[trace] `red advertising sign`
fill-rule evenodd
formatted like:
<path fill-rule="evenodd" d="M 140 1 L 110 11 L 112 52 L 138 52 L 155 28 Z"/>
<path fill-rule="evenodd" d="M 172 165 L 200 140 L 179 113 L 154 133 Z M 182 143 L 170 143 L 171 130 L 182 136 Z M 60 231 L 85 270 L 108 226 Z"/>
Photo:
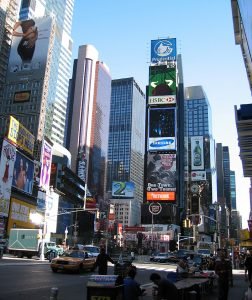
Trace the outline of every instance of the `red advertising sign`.
<path fill-rule="evenodd" d="M 147 201 L 158 201 L 162 202 L 167 201 L 174 201 L 176 200 L 175 193 L 176 192 L 147 192 Z"/>

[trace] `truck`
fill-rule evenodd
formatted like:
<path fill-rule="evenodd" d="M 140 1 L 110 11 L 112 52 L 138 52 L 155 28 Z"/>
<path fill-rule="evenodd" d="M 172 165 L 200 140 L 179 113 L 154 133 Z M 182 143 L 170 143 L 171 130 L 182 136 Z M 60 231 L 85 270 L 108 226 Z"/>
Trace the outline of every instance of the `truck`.
<path fill-rule="evenodd" d="M 30 258 L 34 256 L 40 256 L 43 241 L 42 238 L 42 229 L 24 229 L 14 228 L 10 230 L 8 245 L 8 252 L 20 258 L 24 257 Z M 44 252 L 45 256 L 48 251 L 53 250 L 57 251 L 56 244 L 57 243 L 45 240 L 44 241 Z"/>

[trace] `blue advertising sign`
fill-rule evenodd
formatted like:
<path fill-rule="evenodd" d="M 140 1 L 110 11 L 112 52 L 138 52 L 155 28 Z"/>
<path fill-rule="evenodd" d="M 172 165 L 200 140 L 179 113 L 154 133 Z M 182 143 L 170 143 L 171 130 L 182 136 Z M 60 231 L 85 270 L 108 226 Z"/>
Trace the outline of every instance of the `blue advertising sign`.
<path fill-rule="evenodd" d="M 134 189 L 135 187 L 133 182 L 125 182 L 115 181 L 113 182 L 112 183 L 112 195 L 113 197 L 128 198 L 133 198 L 134 196 Z"/>
<path fill-rule="evenodd" d="M 34 169 L 34 165 L 33 161 L 32 161 L 24 155 L 17 151 L 16 154 L 16 160 L 14 166 L 14 168 L 12 186 L 15 187 L 20 190 L 29 194 L 32 194 L 33 184 Z"/>
<path fill-rule="evenodd" d="M 174 38 L 169 38 L 167 39 L 151 40 L 151 63 L 165 62 L 168 61 L 176 61 L 176 55 L 177 57 L 176 50 L 176 39 Z"/>

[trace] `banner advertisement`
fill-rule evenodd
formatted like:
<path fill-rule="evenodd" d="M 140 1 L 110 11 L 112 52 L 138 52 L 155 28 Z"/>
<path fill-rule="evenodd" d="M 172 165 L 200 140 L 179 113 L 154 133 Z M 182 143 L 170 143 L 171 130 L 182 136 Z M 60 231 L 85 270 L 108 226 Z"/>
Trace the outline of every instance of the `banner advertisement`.
<path fill-rule="evenodd" d="M 195 171 L 191 172 L 191 181 L 205 181 L 206 179 L 206 171 Z"/>
<path fill-rule="evenodd" d="M 192 136 L 191 139 L 191 170 L 203 170 L 204 168 L 204 155 L 203 140 L 203 136 Z"/>
<path fill-rule="evenodd" d="M 149 135 L 148 144 L 148 150 L 151 151 L 172 150 L 176 150 L 176 121 L 175 108 L 174 107 L 170 108 L 149 108 L 149 128 L 148 137 Z"/>
<path fill-rule="evenodd" d="M 95 210 L 97 208 L 96 205 L 96 199 L 93 197 L 86 197 L 85 211 L 86 210 Z"/>
<path fill-rule="evenodd" d="M 16 151 L 16 160 L 14 166 L 14 168 L 12 186 L 22 191 L 31 195 L 32 194 L 34 174 L 34 162 L 18 151 Z"/>
<path fill-rule="evenodd" d="M 11 144 L 5 140 L 3 140 L 1 155 L 0 164 L 0 216 L 3 216 L 8 217 L 11 192 L 11 188 L 13 179 L 14 166 L 16 158 L 16 147 Z"/>
<path fill-rule="evenodd" d="M 52 19 L 49 17 L 40 18 L 18 21 L 14 25 L 12 42 L 7 75 L 7 83 L 22 81 L 37 80 L 44 78 L 45 74 L 45 70 L 47 62 L 48 51 L 50 39 L 52 24 Z"/>
<path fill-rule="evenodd" d="M 160 65 L 162 66 L 154 66 L 150 67 L 149 82 L 149 96 L 148 98 L 149 102 L 147 103 L 156 105 L 159 104 L 175 104 L 176 102 L 176 69 L 174 68 L 169 68 L 165 65 Z"/>
<path fill-rule="evenodd" d="M 176 200 L 175 193 L 176 192 L 147 192 L 147 201 L 154 201 L 163 202 L 167 201 L 170 202 L 170 201 L 174 202 Z"/>
<path fill-rule="evenodd" d="M 52 158 L 52 146 L 45 140 L 43 140 L 43 143 L 41 151 L 41 164 L 40 183 L 39 185 L 44 189 L 47 190 L 49 189 L 50 179 L 51 168 Z"/>
<path fill-rule="evenodd" d="M 14 117 L 10 116 L 10 120 L 9 127 L 7 135 L 7 138 L 11 141 L 16 145 L 28 153 L 32 155 L 34 147 L 35 139 L 34 135 L 29 131 L 17 120 Z"/>
<path fill-rule="evenodd" d="M 34 229 L 38 227 L 39 226 L 32 222 L 31 217 L 30 219 L 31 214 L 36 213 L 36 208 L 35 206 L 20 200 L 11 197 L 10 214 L 8 222 L 8 227 L 7 232 L 9 233 L 10 229 L 13 228 L 19 228 Z"/>
<path fill-rule="evenodd" d="M 113 197 L 128 198 L 134 198 L 134 192 L 135 186 L 133 182 L 125 182 L 113 181 L 112 184 L 112 195 Z"/>
<path fill-rule="evenodd" d="M 176 50 L 176 38 L 167 38 L 169 39 L 165 39 L 151 40 L 151 63 L 165 62 L 168 61 L 176 61 L 176 55 L 177 57 Z"/>
<path fill-rule="evenodd" d="M 158 153 L 152 154 L 148 153 L 147 170 L 147 191 L 155 192 L 156 191 L 160 192 L 165 191 L 176 191 L 176 154 L 156 154 Z"/>

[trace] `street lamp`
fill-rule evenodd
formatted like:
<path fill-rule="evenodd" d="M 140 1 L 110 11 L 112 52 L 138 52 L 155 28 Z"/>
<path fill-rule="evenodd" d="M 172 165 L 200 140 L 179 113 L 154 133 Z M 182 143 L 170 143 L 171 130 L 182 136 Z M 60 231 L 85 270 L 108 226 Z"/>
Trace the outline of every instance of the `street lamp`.
<path fill-rule="evenodd" d="M 68 228 L 66 226 L 65 231 L 65 247 L 67 244 L 67 238 L 68 232 Z"/>

